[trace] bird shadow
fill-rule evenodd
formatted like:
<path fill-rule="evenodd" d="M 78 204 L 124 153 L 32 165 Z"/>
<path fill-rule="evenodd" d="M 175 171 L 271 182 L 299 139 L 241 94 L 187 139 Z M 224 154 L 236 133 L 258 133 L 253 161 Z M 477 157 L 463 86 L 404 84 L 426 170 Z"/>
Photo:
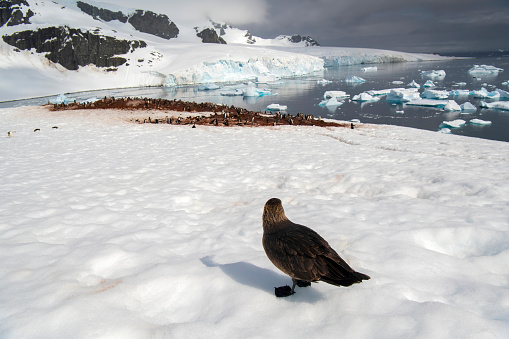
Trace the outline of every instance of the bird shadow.
<path fill-rule="evenodd" d="M 217 267 L 232 279 L 241 284 L 259 289 L 272 295 L 274 295 L 274 284 L 287 280 L 291 286 L 291 278 L 277 273 L 271 270 L 259 267 L 255 265 L 245 262 L 240 262 L 225 264 L 216 263 L 209 255 L 200 259 L 203 264 L 208 267 Z M 300 288 L 296 287 L 296 293 L 290 297 L 280 298 L 292 302 L 304 302 L 313 303 L 323 298 L 318 291 L 308 288 Z"/>

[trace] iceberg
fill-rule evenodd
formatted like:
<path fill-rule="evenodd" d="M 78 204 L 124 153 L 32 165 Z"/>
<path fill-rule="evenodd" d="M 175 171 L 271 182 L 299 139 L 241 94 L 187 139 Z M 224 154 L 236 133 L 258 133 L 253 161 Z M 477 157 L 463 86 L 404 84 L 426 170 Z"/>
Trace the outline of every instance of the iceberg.
<path fill-rule="evenodd" d="M 453 85 L 454 86 L 461 86 L 462 87 L 467 85 L 466 82 L 459 82 Z"/>
<path fill-rule="evenodd" d="M 443 70 L 432 70 L 428 71 L 421 71 L 421 76 L 426 78 L 435 79 L 440 79 L 445 77 L 446 75 L 445 71 Z"/>
<path fill-rule="evenodd" d="M 459 128 L 465 125 L 466 123 L 466 121 L 461 119 L 455 119 L 457 120 L 450 121 L 446 121 L 442 122 L 441 127 L 452 128 Z"/>
<path fill-rule="evenodd" d="M 448 100 L 447 104 L 442 108 L 446 111 L 460 111 L 462 110 L 460 106 L 460 105 L 457 104 L 456 101 L 452 100 Z"/>
<path fill-rule="evenodd" d="M 438 130 L 439 133 L 448 134 L 452 134 L 452 132 L 450 128 L 442 127 Z"/>
<path fill-rule="evenodd" d="M 371 67 L 365 67 L 361 68 L 361 71 L 366 72 L 374 72 L 378 71 L 378 70 L 377 66 L 373 66 Z"/>
<path fill-rule="evenodd" d="M 509 81 L 504 81 L 506 82 L 502 82 L 502 85 L 509 85 Z"/>
<path fill-rule="evenodd" d="M 354 96 L 352 99 L 352 101 L 366 102 L 371 101 L 376 101 L 380 100 L 380 97 L 375 97 L 371 95 L 366 92 L 364 92 Z"/>
<path fill-rule="evenodd" d="M 405 82 L 398 80 L 394 80 L 396 81 L 392 81 L 392 84 L 399 85 L 403 84 Z"/>
<path fill-rule="evenodd" d="M 500 98 L 500 93 L 496 91 L 494 91 L 488 92 L 484 87 L 479 90 L 474 90 L 470 92 L 470 95 L 474 97 L 475 98 L 482 98 L 495 99 Z"/>
<path fill-rule="evenodd" d="M 71 99 L 65 95 L 64 94 L 60 94 L 54 99 L 49 100 L 50 103 L 55 104 L 67 104 L 74 100 L 72 99 Z"/>
<path fill-rule="evenodd" d="M 365 92 L 372 96 L 381 96 L 388 95 L 391 91 L 392 90 L 407 90 L 404 88 L 396 88 L 392 89 L 388 88 L 390 89 L 374 90 L 369 90 Z"/>
<path fill-rule="evenodd" d="M 220 88 L 220 86 L 219 86 L 214 83 L 207 83 L 209 84 L 205 84 L 198 87 L 198 90 L 203 91 L 211 90 L 215 90 Z"/>
<path fill-rule="evenodd" d="M 267 106 L 267 110 L 274 111 L 283 111 L 287 109 L 287 106 L 285 105 L 275 104 L 271 104 Z"/>
<path fill-rule="evenodd" d="M 342 101 L 338 101 L 336 97 L 332 97 L 332 98 L 321 101 L 318 105 L 321 106 L 325 106 L 329 107 L 338 106 L 342 105 L 344 102 Z"/>
<path fill-rule="evenodd" d="M 414 80 L 411 80 L 413 81 L 411 82 L 407 85 L 409 87 L 418 88 L 422 87 Z"/>
<path fill-rule="evenodd" d="M 433 99 L 446 99 L 449 97 L 449 93 L 448 91 L 440 90 L 435 90 L 427 89 L 421 94 L 422 98 Z"/>
<path fill-rule="evenodd" d="M 240 89 L 230 89 L 232 90 L 228 90 L 221 92 L 220 91 L 220 95 L 225 96 L 240 96 L 244 95 L 244 91 Z"/>
<path fill-rule="evenodd" d="M 355 76 L 350 76 L 345 79 L 344 81 L 350 83 L 362 83 L 366 82 L 366 80 L 360 77 L 353 75 Z"/>
<path fill-rule="evenodd" d="M 343 91 L 326 91 L 324 94 L 323 98 L 326 99 L 334 98 L 338 99 L 342 99 L 349 98 L 350 96 L 350 95 Z"/>
<path fill-rule="evenodd" d="M 470 90 L 451 90 L 449 93 L 450 96 L 469 96 L 470 94 Z"/>
<path fill-rule="evenodd" d="M 505 99 L 509 99 L 509 92 L 508 92 L 504 90 L 498 89 L 494 90 L 499 93 L 499 97 Z"/>
<path fill-rule="evenodd" d="M 503 71 L 503 69 L 502 68 L 498 68 L 491 65 L 475 65 L 470 69 L 469 69 L 468 73 L 473 74 L 498 74 L 498 73 Z"/>
<path fill-rule="evenodd" d="M 492 123 L 491 121 L 487 121 L 479 119 L 472 119 L 468 122 L 471 124 L 477 125 L 481 125 L 485 126 L 486 125 L 491 125 Z"/>
<path fill-rule="evenodd" d="M 426 99 L 415 99 L 417 100 L 412 100 L 405 103 L 407 105 L 415 106 L 419 106 L 436 107 L 445 109 L 451 111 L 457 110 L 461 110 L 460 106 L 453 100 L 448 100 Z"/>
<path fill-rule="evenodd" d="M 322 80 L 317 80 L 317 84 L 325 85 L 328 84 L 332 83 L 332 81 L 324 79 L 320 79 Z"/>
<path fill-rule="evenodd" d="M 395 102 L 408 102 L 413 100 L 417 100 L 421 99 L 420 95 L 417 88 L 411 88 L 407 89 L 391 89 L 389 93 L 386 98 L 386 101 Z"/>
<path fill-rule="evenodd" d="M 509 110 L 509 101 L 502 101 L 490 103 L 485 102 L 481 101 L 480 106 L 480 107 L 485 108 L 495 109 L 504 110 Z"/>
<path fill-rule="evenodd" d="M 468 112 L 475 112 L 477 109 L 473 104 L 469 102 L 466 102 L 460 105 L 461 111 Z"/>
<path fill-rule="evenodd" d="M 423 84 L 423 87 L 427 88 L 431 87 L 435 87 L 435 85 L 432 80 L 428 80 L 424 83 L 426 84 Z"/>
<path fill-rule="evenodd" d="M 243 90 L 243 96 L 246 97 L 259 97 L 268 95 L 272 95 L 272 94 L 271 90 L 267 89 L 260 89 L 253 86 L 249 86 Z"/>

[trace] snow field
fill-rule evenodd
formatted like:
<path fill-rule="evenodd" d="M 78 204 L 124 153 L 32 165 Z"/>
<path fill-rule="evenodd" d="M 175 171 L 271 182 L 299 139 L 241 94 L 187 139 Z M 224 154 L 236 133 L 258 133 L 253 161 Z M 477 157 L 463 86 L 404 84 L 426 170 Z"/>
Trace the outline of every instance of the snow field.
<path fill-rule="evenodd" d="M 509 269 L 508 178 L 509 146 L 505 143 L 391 126 L 358 125 L 356 129 L 314 128 L 226 128 L 128 124 L 117 120 L 113 111 L 48 113 L 41 108 L 0 109 L 3 130 L 16 130 L 13 138 L 0 138 L 0 256 L 2 275 L 0 301 L 0 337 L 5 338 L 100 338 L 329 337 L 343 335 L 348 337 L 479 338 L 503 338 L 509 334 Z M 277 299 L 273 287 L 291 283 L 289 278 L 275 268 L 266 257 L 261 244 L 261 215 L 265 201 L 272 197 L 281 197 L 288 218 L 317 230 L 354 269 L 372 276 L 370 280 L 345 289 L 322 283 L 299 289 L 291 298 Z"/>

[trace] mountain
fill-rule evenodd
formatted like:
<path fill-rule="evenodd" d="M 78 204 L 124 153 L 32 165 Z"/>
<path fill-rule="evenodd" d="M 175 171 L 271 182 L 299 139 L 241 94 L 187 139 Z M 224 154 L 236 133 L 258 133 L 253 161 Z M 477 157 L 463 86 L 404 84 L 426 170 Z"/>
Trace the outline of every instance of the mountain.
<path fill-rule="evenodd" d="M 0 101 L 65 92 L 109 88 L 143 86 L 174 86 L 216 82 L 229 82 L 306 75 L 323 70 L 325 64 L 421 60 L 422 56 L 399 52 L 359 49 L 334 49 L 322 47 L 311 37 L 296 35 L 282 35 L 272 39 L 265 39 L 255 36 L 249 31 L 236 28 L 224 23 L 207 20 L 193 24 L 181 23 L 165 14 L 139 9 L 128 8 L 90 1 L 0 0 L 0 77 L 9 81 L 0 81 Z M 19 86 L 13 86 L 14 78 Z"/>

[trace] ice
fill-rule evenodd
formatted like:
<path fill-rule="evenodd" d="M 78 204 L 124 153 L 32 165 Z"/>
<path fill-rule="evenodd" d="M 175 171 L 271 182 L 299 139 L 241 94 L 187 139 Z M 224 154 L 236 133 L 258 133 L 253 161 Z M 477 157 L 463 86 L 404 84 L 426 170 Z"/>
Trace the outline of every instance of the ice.
<path fill-rule="evenodd" d="M 469 102 L 466 102 L 462 104 L 461 103 L 460 107 L 462 111 L 469 112 L 475 112 L 477 109 L 473 104 Z"/>
<path fill-rule="evenodd" d="M 500 92 L 496 91 L 490 91 L 489 93 L 487 89 L 483 87 L 479 90 L 474 90 L 470 92 L 470 95 L 474 97 L 475 98 L 484 98 L 495 99 L 500 98 Z"/>
<path fill-rule="evenodd" d="M 272 95 L 272 91 L 269 89 L 261 89 L 253 86 L 249 86 L 243 90 L 243 93 L 244 97 L 259 97 L 263 96 Z"/>
<path fill-rule="evenodd" d="M 436 87 L 436 86 L 433 82 L 432 80 L 427 80 L 423 85 L 424 88 Z"/>
<path fill-rule="evenodd" d="M 421 87 L 415 80 L 411 80 L 413 81 L 406 85 L 409 87 L 419 88 Z"/>
<path fill-rule="evenodd" d="M 209 84 L 205 84 L 198 87 L 198 90 L 202 91 L 215 90 L 221 88 L 221 87 L 214 83 L 207 83 Z"/>
<path fill-rule="evenodd" d="M 492 123 L 491 121 L 487 121 L 479 119 L 472 119 L 468 122 L 471 124 L 478 125 L 486 126 L 484 125 L 491 125 Z"/>
<path fill-rule="evenodd" d="M 392 81 L 392 84 L 399 85 L 404 84 L 404 82 L 399 80 L 394 80 L 396 81 Z"/>
<path fill-rule="evenodd" d="M 502 82 L 502 85 L 509 85 L 509 81 L 504 81 L 506 82 Z"/>
<path fill-rule="evenodd" d="M 480 106 L 480 107 L 493 109 L 504 110 L 509 110 L 509 101 L 501 101 L 489 103 L 481 101 Z"/>
<path fill-rule="evenodd" d="M 244 95 L 244 91 L 241 89 L 230 89 L 228 90 L 227 90 L 220 92 L 220 95 L 225 96 L 242 96 Z"/>
<path fill-rule="evenodd" d="M 459 106 L 455 100 L 448 100 L 447 104 L 442 108 L 446 111 L 461 111 L 462 109 L 460 105 Z"/>
<path fill-rule="evenodd" d="M 458 86 L 462 87 L 467 85 L 467 83 L 465 82 L 459 82 L 455 84 L 454 85 L 454 86 Z"/>
<path fill-rule="evenodd" d="M 446 75 L 445 71 L 443 70 L 432 70 L 428 71 L 421 71 L 421 76 L 425 78 L 435 79 L 439 80 L 444 78 Z"/>
<path fill-rule="evenodd" d="M 509 331 L 508 287 L 509 258 L 509 143 L 388 125 L 354 124 L 355 129 L 287 126 L 260 128 L 140 124 L 125 123 L 126 115 L 150 116 L 152 111 L 128 112 L 115 110 L 51 112 L 44 108 L 0 109 L 4 136 L 0 138 L 0 263 L 0 337 L 7 339 L 64 338 L 282 338 L 506 338 Z M 349 287 L 337 287 L 321 282 L 306 288 L 298 288 L 295 295 L 282 300 L 274 297 L 274 287 L 291 284 L 291 279 L 273 266 L 261 246 L 263 205 L 271 197 L 280 197 L 289 220 L 314 228 L 353 268 L 370 275 L 372 279 Z M 5 135 L 6 130 L 18 131 L 11 139 Z"/>
<path fill-rule="evenodd" d="M 343 91 L 337 91 L 333 90 L 335 91 L 325 91 L 323 97 L 325 99 L 334 98 L 338 99 L 342 99 L 349 98 L 350 96 L 350 95 Z"/>
<path fill-rule="evenodd" d="M 382 96 L 387 95 L 393 90 L 397 91 L 404 90 L 402 91 L 407 90 L 404 88 L 388 88 L 390 89 L 374 90 L 369 90 L 365 92 L 372 96 Z"/>
<path fill-rule="evenodd" d="M 339 101 L 336 97 L 332 97 L 332 98 L 324 100 L 322 100 L 319 104 L 319 106 L 325 106 L 330 107 L 339 106 L 345 103 L 343 102 L 345 101 Z"/>
<path fill-rule="evenodd" d="M 460 128 L 466 124 L 466 121 L 461 119 L 455 119 L 457 120 L 449 121 L 445 121 L 440 125 L 448 128 Z"/>
<path fill-rule="evenodd" d="M 321 80 L 317 80 L 317 84 L 318 84 L 324 85 L 332 83 L 332 81 L 324 79 L 319 79 Z"/>
<path fill-rule="evenodd" d="M 499 93 L 499 97 L 502 99 L 509 99 L 509 92 L 501 89 L 496 89 L 495 91 Z"/>
<path fill-rule="evenodd" d="M 449 104 L 448 108 L 457 108 L 455 109 L 449 109 L 452 110 L 461 110 L 460 108 L 454 100 L 447 100 L 427 99 L 414 99 L 416 100 L 412 100 L 405 103 L 406 105 L 417 106 L 425 106 L 432 107 L 445 108 Z"/>
<path fill-rule="evenodd" d="M 60 94 L 54 99 L 49 100 L 50 103 L 55 104 L 67 104 L 73 101 L 73 99 L 71 99 L 64 94 Z"/>
<path fill-rule="evenodd" d="M 421 99 L 420 95 L 417 88 L 410 88 L 406 89 L 391 89 L 389 93 L 386 98 L 386 101 L 395 102 L 406 102 L 414 100 L 418 100 Z"/>
<path fill-rule="evenodd" d="M 378 71 L 378 70 L 377 66 L 372 66 L 370 67 L 365 67 L 361 68 L 361 71 L 366 72 L 374 72 Z"/>
<path fill-rule="evenodd" d="M 450 96 L 469 96 L 471 91 L 469 90 L 465 90 L 461 89 L 463 90 L 452 90 L 449 92 Z"/>
<path fill-rule="evenodd" d="M 362 83 L 366 82 L 366 80 L 358 76 L 352 75 L 354 76 L 349 76 L 343 81 L 350 83 Z"/>
<path fill-rule="evenodd" d="M 287 109 L 287 106 L 285 105 L 275 104 L 271 104 L 267 106 L 267 110 L 274 111 L 283 111 Z"/>
<path fill-rule="evenodd" d="M 421 93 L 422 98 L 433 99 L 447 99 L 449 96 L 449 92 L 444 90 L 433 90 L 427 89 L 425 90 L 424 90 L 422 94 Z"/>
<path fill-rule="evenodd" d="M 363 92 L 359 94 L 354 96 L 351 101 L 368 102 L 375 101 L 379 101 L 380 99 L 380 97 L 373 96 L 367 93 L 367 92 Z"/>
<path fill-rule="evenodd" d="M 498 68 L 491 65 L 474 65 L 470 70 L 469 68 L 468 73 L 475 74 L 497 74 L 504 71 L 502 68 Z"/>

